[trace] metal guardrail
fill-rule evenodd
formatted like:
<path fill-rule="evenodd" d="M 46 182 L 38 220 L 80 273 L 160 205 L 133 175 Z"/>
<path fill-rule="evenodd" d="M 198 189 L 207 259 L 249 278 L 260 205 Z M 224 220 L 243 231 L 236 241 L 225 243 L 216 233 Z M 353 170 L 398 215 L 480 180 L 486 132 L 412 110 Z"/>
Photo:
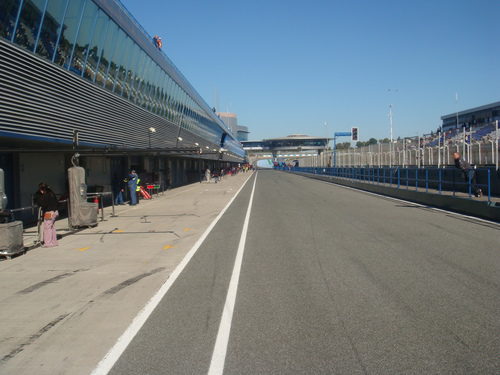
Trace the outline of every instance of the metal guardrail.
<path fill-rule="evenodd" d="M 98 208 L 100 211 L 100 221 L 104 221 L 104 209 L 110 205 L 105 206 L 105 198 L 110 196 L 111 217 L 116 217 L 115 208 L 115 198 L 113 192 L 97 192 L 93 193 L 87 193 L 87 199 L 97 198 Z M 4 216 L 8 216 L 8 221 L 16 220 L 18 219 L 25 220 L 16 216 L 25 212 L 30 212 L 31 217 L 39 221 L 39 206 L 32 204 L 34 205 L 11 209 L 7 209 L 1 212 Z M 153 196 L 155 193 L 157 196 L 165 194 L 164 193 L 163 185 L 157 184 L 147 184 L 147 191 Z M 63 200 L 58 200 L 58 204 L 59 208 L 66 209 L 69 213 L 69 202 L 68 198 Z"/>
<path fill-rule="evenodd" d="M 87 199 L 93 198 L 97 198 L 98 210 L 102 211 L 101 212 L 101 221 L 104 221 L 104 201 L 103 197 L 110 196 L 111 198 L 111 204 L 112 210 L 111 217 L 116 217 L 115 210 L 114 200 L 114 196 L 113 192 L 98 192 L 94 193 L 87 193 Z"/>
<path fill-rule="evenodd" d="M 394 167 L 390 168 L 364 167 L 359 168 L 347 167 L 330 168 L 312 167 L 293 167 L 289 168 L 277 167 L 278 170 L 301 172 L 329 176 L 360 180 L 368 183 L 377 184 L 385 184 L 398 189 L 414 189 L 415 191 L 424 190 L 427 192 L 432 189 L 437 190 L 437 194 L 442 194 L 447 191 L 452 193 L 454 197 L 459 192 L 466 193 L 471 200 L 474 194 L 473 187 L 474 185 L 482 190 L 490 204 L 492 195 L 491 172 L 490 168 L 478 168 L 474 171 L 486 171 L 486 183 L 473 183 L 472 176 L 468 174 L 467 181 L 463 177 L 463 173 L 455 168 L 406 168 Z"/>

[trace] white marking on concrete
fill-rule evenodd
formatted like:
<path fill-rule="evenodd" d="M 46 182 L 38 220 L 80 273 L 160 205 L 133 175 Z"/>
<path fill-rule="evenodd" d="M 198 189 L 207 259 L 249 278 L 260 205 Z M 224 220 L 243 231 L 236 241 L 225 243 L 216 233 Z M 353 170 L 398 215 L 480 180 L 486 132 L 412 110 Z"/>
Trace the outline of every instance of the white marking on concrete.
<path fill-rule="evenodd" d="M 199 248 L 218 222 L 239 194 L 248 181 L 253 176 L 250 175 L 233 197 L 209 226 L 174 270 L 170 276 L 151 299 L 147 303 L 137 315 L 128 327 L 92 372 L 91 375 L 105 375 L 109 372 L 149 317 L 182 272 Z"/>
<path fill-rule="evenodd" d="M 494 224 L 500 227 L 500 224 L 496 222 L 485 219 L 480 218 L 459 213 L 458 212 L 450 211 L 426 205 L 389 196 L 360 189 L 336 183 L 333 181 L 318 180 L 316 181 L 320 181 L 329 184 L 335 184 L 335 185 L 343 188 L 352 190 L 383 198 L 401 202 L 411 204 L 415 206 L 429 209 L 456 216 L 459 216 L 490 224 Z"/>
<path fill-rule="evenodd" d="M 251 211 L 256 183 L 257 178 L 257 174 L 256 174 L 247 210 L 238 248 L 234 266 L 227 294 L 222 316 L 219 327 L 208 375 L 219 375 L 223 374 L 224 367 L 231 326 L 235 303 L 237 295 L 237 291 L 242 263 Z"/>

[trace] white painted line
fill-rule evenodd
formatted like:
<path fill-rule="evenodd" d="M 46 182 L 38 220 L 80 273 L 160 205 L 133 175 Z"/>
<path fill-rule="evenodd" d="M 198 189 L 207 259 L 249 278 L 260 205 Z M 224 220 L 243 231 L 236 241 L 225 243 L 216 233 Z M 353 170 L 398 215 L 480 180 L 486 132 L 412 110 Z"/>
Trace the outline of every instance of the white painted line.
<path fill-rule="evenodd" d="M 347 186 L 337 183 L 333 181 L 317 180 L 329 184 L 335 184 L 335 185 L 343 188 L 348 189 L 383 198 L 401 202 L 411 204 L 415 206 L 429 209 L 456 216 L 464 217 L 470 219 L 476 220 L 477 221 L 495 225 L 500 226 L 500 224 L 496 222 L 472 216 L 467 215 L 452 211 L 449 211 L 431 206 L 421 204 L 414 202 L 401 199 L 385 195 Z"/>
<path fill-rule="evenodd" d="M 254 194 L 257 178 L 257 174 L 256 174 L 247 210 L 238 248 L 234 266 L 227 294 L 222 316 L 219 327 L 208 375 L 222 375 L 223 373 L 229 338 L 236 297 L 245 246 Z"/>
<path fill-rule="evenodd" d="M 163 298 L 195 254 L 201 245 L 224 214 L 239 194 L 248 181 L 253 176 L 250 175 L 232 198 L 213 221 L 174 270 L 170 276 L 151 299 L 147 303 L 120 337 L 92 372 L 91 375 L 105 375 L 109 372 L 154 310 Z"/>

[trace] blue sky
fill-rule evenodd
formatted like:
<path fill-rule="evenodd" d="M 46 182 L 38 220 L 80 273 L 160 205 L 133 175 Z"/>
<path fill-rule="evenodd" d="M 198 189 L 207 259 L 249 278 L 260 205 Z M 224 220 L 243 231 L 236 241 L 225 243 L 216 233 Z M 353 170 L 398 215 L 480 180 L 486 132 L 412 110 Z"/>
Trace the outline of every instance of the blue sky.
<path fill-rule="evenodd" d="M 271 138 L 296 133 L 323 136 L 334 131 L 346 131 L 358 125 L 362 141 L 372 137 L 379 139 L 389 136 L 388 106 L 393 103 L 394 136 L 411 136 L 430 132 L 440 126 L 440 116 L 500 100 L 500 0 L 362 0 L 298 1 L 254 0 L 250 1 L 224 0 L 122 0 L 122 2 L 151 35 L 158 34 L 163 38 L 164 50 L 211 107 L 218 104 L 218 110 L 237 112 L 239 124 L 249 126 L 251 139 Z M 454 99 L 458 91 L 458 105 Z"/>

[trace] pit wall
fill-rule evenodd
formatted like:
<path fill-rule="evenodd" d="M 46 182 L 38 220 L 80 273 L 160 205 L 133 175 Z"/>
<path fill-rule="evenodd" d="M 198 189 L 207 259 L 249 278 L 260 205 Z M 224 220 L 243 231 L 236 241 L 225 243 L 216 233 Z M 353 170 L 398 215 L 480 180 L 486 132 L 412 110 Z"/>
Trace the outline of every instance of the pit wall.
<path fill-rule="evenodd" d="M 451 195 L 442 195 L 423 191 L 419 191 L 403 188 L 398 188 L 394 186 L 379 185 L 344 177 L 336 177 L 324 174 L 304 172 L 304 171 L 290 171 L 289 172 L 307 177 L 329 182 L 340 185 L 388 196 L 417 203 L 442 209 L 456 212 L 489 220 L 500 222 L 500 205 L 494 201 L 490 202 L 480 201 L 468 198 L 455 197 Z"/>

